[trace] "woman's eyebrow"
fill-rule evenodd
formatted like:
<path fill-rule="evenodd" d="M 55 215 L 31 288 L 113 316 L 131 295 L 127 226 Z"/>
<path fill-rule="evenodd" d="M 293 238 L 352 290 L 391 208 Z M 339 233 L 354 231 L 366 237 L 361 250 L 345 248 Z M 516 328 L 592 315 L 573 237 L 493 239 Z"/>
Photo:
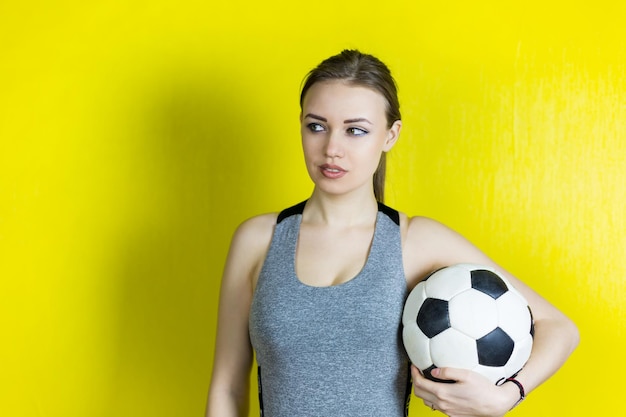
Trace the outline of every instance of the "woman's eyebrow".
<path fill-rule="evenodd" d="M 325 122 L 327 122 L 327 119 L 321 116 L 316 115 L 311 113 L 309 113 L 304 117 L 307 118 L 311 118 Z"/>
<path fill-rule="evenodd" d="M 353 118 L 355 119 L 350 119 L 344 120 L 344 124 L 357 123 L 361 122 L 365 122 L 369 124 L 374 124 L 365 118 Z"/>
<path fill-rule="evenodd" d="M 356 118 L 344 120 L 344 124 L 357 123 L 361 122 L 365 122 L 371 125 L 373 124 L 372 122 L 365 118 L 359 117 L 360 118 Z M 306 118 L 310 118 L 318 120 L 325 122 L 329 121 L 324 117 L 310 113 L 309 113 L 304 117 Z"/>

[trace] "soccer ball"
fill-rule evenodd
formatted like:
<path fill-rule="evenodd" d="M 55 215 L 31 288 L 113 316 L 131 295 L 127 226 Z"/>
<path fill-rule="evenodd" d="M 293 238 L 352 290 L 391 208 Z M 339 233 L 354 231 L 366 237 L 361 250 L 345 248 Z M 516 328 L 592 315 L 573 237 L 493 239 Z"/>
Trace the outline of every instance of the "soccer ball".
<path fill-rule="evenodd" d="M 452 382 L 437 379 L 431 375 L 432 369 L 440 367 L 451 367 L 467 369 L 480 373 L 495 384 L 499 384 L 519 372 L 530 356 L 534 331 L 532 314 L 524 297 L 501 275 L 490 267 L 468 264 L 459 264 L 437 270 L 416 286 L 410 293 L 405 303 L 402 320 L 404 345 L 411 361 L 427 378 L 442 382 Z"/>

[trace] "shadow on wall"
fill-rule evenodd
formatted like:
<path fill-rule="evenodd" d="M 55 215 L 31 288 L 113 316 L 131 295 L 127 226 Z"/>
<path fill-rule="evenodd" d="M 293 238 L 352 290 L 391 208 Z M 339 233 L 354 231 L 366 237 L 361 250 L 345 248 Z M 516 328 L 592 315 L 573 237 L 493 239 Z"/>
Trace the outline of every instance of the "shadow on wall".
<path fill-rule="evenodd" d="M 141 161 L 137 161 L 137 170 L 146 169 L 132 188 L 145 198 L 139 199 L 141 206 L 136 212 L 138 225 L 121 246 L 120 273 L 118 277 L 117 311 L 118 321 L 116 328 L 117 345 L 115 378 L 108 410 L 118 416 L 154 415 L 183 416 L 201 415 L 204 408 L 215 332 L 215 315 L 221 272 L 232 232 L 242 219 L 241 208 L 249 207 L 250 190 L 262 188 L 263 178 L 258 176 L 232 175 L 234 166 L 255 166 L 254 152 L 243 152 L 258 125 L 237 99 L 237 92 L 228 90 L 231 80 L 213 85 L 186 85 L 168 89 L 160 87 L 153 108 L 146 110 L 146 134 L 142 141 Z"/>

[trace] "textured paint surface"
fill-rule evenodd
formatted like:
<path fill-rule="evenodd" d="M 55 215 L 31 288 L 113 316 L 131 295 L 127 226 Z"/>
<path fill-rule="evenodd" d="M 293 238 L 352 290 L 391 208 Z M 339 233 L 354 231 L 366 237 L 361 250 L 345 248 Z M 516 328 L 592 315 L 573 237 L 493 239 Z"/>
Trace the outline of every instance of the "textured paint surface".
<path fill-rule="evenodd" d="M 241 220 L 261 212 L 278 210 L 307 197 L 311 190 L 299 149 L 298 94 L 303 75 L 323 58 L 349 46 L 375 54 L 389 64 L 400 85 L 404 130 L 389 159 L 387 203 L 407 213 L 431 216 L 463 233 L 502 265 L 532 285 L 580 325 L 582 344 L 562 370 L 511 414 L 520 416 L 611 415 L 620 407 L 626 322 L 623 295 L 626 291 L 626 41 L 626 10 L 622 2 L 585 2 L 433 1 L 345 2 L 207 2 L 193 1 L 81 2 L 0 2 L 0 329 L 0 415 L 13 417 L 184 416 L 202 415 L 211 369 L 219 279 L 231 234 Z M 255 393 L 251 393 L 251 415 L 258 414 Z M 427 410 L 415 399 L 412 416 Z"/>

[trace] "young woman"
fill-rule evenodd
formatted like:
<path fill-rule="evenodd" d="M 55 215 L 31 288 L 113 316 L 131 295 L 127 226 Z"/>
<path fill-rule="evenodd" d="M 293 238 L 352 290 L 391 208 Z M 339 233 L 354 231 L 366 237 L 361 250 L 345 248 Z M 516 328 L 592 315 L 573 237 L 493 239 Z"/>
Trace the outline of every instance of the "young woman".
<path fill-rule="evenodd" d="M 374 56 L 347 50 L 324 61 L 308 75 L 301 93 L 301 135 L 306 167 L 315 187 L 309 199 L 280 213 L 261 215 L 244 222 L 234 234 L 222 281 L 214 366 L 207 408 L 207 417 L 248 416 L 249 375 L 256 352 L 262 415 L 267 417 L 338 416 L 403 417 L 411 389 L 427 406 L 451 416 L 501 416 L 560 367 L 579 342 L 575 324 L 525 284 L 506 272 L 507 279 L 527 298 L 535 318 L 535 338 L 531 357 L 514 382 L 496 386 L 472 371 L 449 368 L 436 369 L 432 374 L 441 379 L 456 380 L 455 384 L 438 383 L 424 378 L 409 362 L 401 341 L 401 314 L 408 291 L 432 271 L 444 266 L 465 262 L 500 267 L 460 235 L 432 219 L 407 216 L 383 205 L 385 155 L 397 142 L 402 126 L 395 83 L 387 67 Z"/>

